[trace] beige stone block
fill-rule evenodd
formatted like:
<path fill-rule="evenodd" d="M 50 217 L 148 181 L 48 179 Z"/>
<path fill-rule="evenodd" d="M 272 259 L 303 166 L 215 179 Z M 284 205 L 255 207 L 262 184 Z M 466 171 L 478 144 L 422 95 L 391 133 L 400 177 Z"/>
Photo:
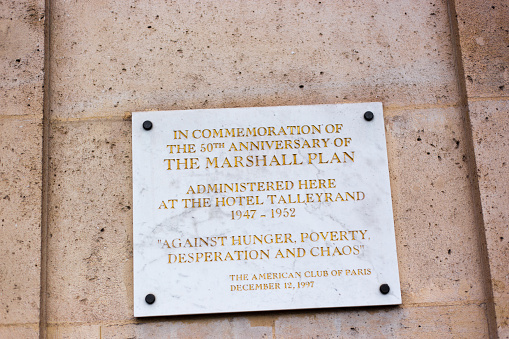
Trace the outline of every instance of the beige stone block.
<path fill-rule="evenodd" d="M 0 7 L 0 115 L 20 115 L 33 114 L 42 115 L 43 99 L 44 37 L 44 0 L 21 1 L 15 0 L 3 1 Z"/>
<path fill-rule="evenodd" d="M 194 338 L 198 339 L 213 338 L 273 338 L 273 323 L 277 316 L 271 317 L 272 316 L 233 317 L 226 315 L 216 316 L 194 317 L 184 320 L 175 320 L 171 318 L 166 318 L 162 321 L 120 325 L 106 325 L 102 327 L 102 338 L 106 339 L 139 338 Z M 265 318 L 261 323 L 259 322 L 261 317 Z M 269 322 L 267 326 L 265 322 Z"/>
<path fill-rule="evenodd" d="M 84 2 L 58 0 L 52 2 L 52 116 L 61 119 L 98 116 L 122 116 L 130 111 L 172 109 L 309 104 L 344 102 L 382 101 L 387 105 L 451 104 L 459 101 L 453 62 L 449 23 L 446 0 L 432 2 L 390 1 L 358 2 L 351 0 L 338 2 L 330 1 L 203 1 L 199 2 L 155 0 L 148 3 L 138 2 L 120 6 L 118 1 L 93 0 Z"/>
<path fill-rule="evenodd" d="M 509 39 L 508 35 L 509 29 L 509 3 L 505 0 L 480 1 L 476 0 L 455 0 L 462 55 L 468 95 L 470 97 L 509 96 Z"/>
<path fill-rule="evenodd" d="M 129 318 L 133 316 L 132 293 L 132 216 L 131 121 L 106 121 L 56 123 L 52 124 L 50 148 L 49 194 L 48 265 L 48 322 L 93 322 Z"/>
<path fill-rule="evenodd" d="M 484 300 L 479 231 L 476 225 L 468 170 L 466 145 L 468 144 L 460 109 L 456 107 L 438 109 L 385 110 L 386 132 L 392 195 L 403 304 L 476 300 Z"/>
<path fill-rule="evenodd" d="M 288 314 L 278 317 L 275 321 L 275 338 L 345 338 L 349 337 L 362 338 L 488 338 L 484 306 L 472 304 L 464 305 L 415 307 L 403 308 L 396 307 L 388 308 L 340 309 L 332 311 Z"/>
<path fill-rule="evenodd" d="M 39 339 L 39 327 L 37 323 L 32 325 L 18 325 L 4 326 L 0 325 L 0 338 L 5 339 L 21 339 L 19 338 L 28 339 Z"/>
<path fill-rule="evenodd" d="M 185 318 L 185 320 L 168 318 L 159 318 L 155 322 L 115 325 L 104 325 L 101 329 L 102 338 L 112 339 L 117 338 L 348 338 L 352 337 L 359 338 L 484 338 L 488 337 L 484 305 L 470 304 L 459 304 L 459 305 L 415 307 L 351 308 L 324 310 L 315 310 L 279 313 L 275 312 L 260 314 L 245 314 L 233 317 L 213 316 Z"/>
<path fill-rule="evenodd" d="M 507 138 L 509 134 L 509 99 L 499 101 L 478 101 L 469 103 L 479 182 L 480 193 L 488 253 L 497 322 L 500 338 L 509 338 L 509 209 L 509 143 Z"/>
<path fill-rule="evenodd" d="M 102 339 L 101 332 L 101 325 L 69 325 L 71 324 L 57 325 L 52 324 L 47 327 L 47 338 L 50 339 Z"/>
<path fill-rule="evenodd" d="M 41 157 L 42 127 L 38 119 L 26 118 L 0 117 L 0 324 L 30 323 L 39 321 L 40 287 L 40 261 L 41 242 L 40 238 L 41 230 L 40 226 L 41 210 Z"/>

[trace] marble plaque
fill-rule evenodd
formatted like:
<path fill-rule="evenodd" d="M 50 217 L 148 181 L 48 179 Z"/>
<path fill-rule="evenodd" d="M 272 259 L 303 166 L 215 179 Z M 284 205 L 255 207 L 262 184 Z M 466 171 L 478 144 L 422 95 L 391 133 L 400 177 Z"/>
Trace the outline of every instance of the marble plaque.
<path fill-rule="evenodd" d="M 401 299 L 382 104 L 378 103 L 171 111 L 135 112 L 132 117 L 133 179 L 134 313 L 135 317 L 193 314 L 400 304 Z"/>

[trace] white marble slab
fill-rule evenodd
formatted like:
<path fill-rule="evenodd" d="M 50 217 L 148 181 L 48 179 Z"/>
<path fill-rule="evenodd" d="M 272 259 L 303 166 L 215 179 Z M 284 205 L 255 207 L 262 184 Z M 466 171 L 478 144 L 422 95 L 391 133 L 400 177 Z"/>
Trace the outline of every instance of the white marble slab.
<path fill-rule="evenodd" d="M 135 317 L 169 315 L 401 304 L 401 299 L 382 104 L 377 103 L 150 112 L 132 113 L 133 160 L 134 312 Z M 375 117 L 369 122 L 364 117 L 366 111 L 371 111 Z M 381 293 L 380 288 L 385 283 L 391 288 L 387 294 Z M 146 295 L 155 295 L 155 302 L 147 304 Z M 145 121 L 153 123 L 150 131 L 142 128 Z"/>

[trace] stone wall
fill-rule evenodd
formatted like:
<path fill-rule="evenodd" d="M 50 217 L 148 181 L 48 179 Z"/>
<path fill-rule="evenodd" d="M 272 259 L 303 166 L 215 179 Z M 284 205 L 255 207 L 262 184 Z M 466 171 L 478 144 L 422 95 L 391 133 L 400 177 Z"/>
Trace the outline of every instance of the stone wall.
<path fill-rule="evenodd" d="M 369 1 L 238 1 L 100 0 L 78 1 L 52 0 L 8 0 L 0 2 L 0 265 L 0 338 L 60 338 L 239 337 L 305 338 L 366 337 L 509 338 L 509 142 L 509 4 L 505 0 Z M 403 304 L 396 307 L 374 307 L 196 316 L 133 318 L 132 230 L 131 115 L 132 111 L 343 103 L 383 101 Z"/>

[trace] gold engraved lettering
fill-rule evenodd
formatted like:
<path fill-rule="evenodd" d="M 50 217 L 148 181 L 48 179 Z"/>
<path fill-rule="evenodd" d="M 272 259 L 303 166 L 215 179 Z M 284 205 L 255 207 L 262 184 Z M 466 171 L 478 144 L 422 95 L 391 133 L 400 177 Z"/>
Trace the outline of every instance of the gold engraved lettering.
<path fill-rule="evenodd" d="M 165 159 L 163 160 L 168 162 L 168 170 L 172 170 L 172 161 L 173 163 L 173 169 L 175 169 L 175 164 L 176 166 L 176 170 L 189 169 L 199 169 L 200 167 L 198 164 L 198 158 L 186 158 L 182 159 Z"/>
<path fill-rule="evenodd" d="M 215 207 L 226 206 L 232 206 L 236 205 L 241 206 L 247 205 L 245 206 L 258 205 L 263 205 L 264 203 L 265 202 L 260 202 L 259 197 L 260 196 L 238 196 L 236 197 L 216 197 L 215 200 Z"/>
<path fill-rule="evenodd" d="M 248 291 L 265 290 L 280 289 L 280 283 L 268 283 L 264 284 L 254 284 L 234 285 L 230 285 L 230 291 L 237 291 L 239 292 L 244 291 Z"/>
<path fill-rule="evenodd" d="M 334 202 L 355 201 L 359 201 L 365 199 L 365 194 L 362 192 L 344 192 L 345 199 L 339 192 L 333 197 L 332 193 L 313 193 L 299 194 L 301 193 L 293 194 L 282 195 L 268 194 L 265 196 L 269 199 L 271 204 L 290 204 L 301 203 L 324 202 Z M 281 186 L 277 186 L 275 190 L 282 190 L 287 188 L 281 188 Z M 271 185 L 271 189 L 273 188 Z"/>
<path fill-rule="evenodd" d="M 184 207 L 187 208 L 194 208 L 211 207 L 211 200 L 210 198 L 206 198 L 188 199 L 185 198 L 181 200 L 183 201 L 185 205 Z"/>
<path fill-rule="evenodd" d="M 209 129 L 195 130 L 191 131 L 191 136 L 196 139 L 205 138 L 203 139 L 214 138 L 235 138 L 268 136 L 291 135 L 308 135 L 321 134 L 323 125 L 319 124 L 320 125 L 314 125 L 280 126 L 279 128 L 274 126 L 261 127 L 239 128 L 240 127 L 232 128 Z M 324 127 L 324 132 L 331 134 L 332 133 L 340 133 L 342 128 L 342 124 L 329 124 Z M 174 131 L 174 139 L 187 139 L 189 135 L 189 131 L 176 130 L 178 131 Z"/>
<path fill-rule="evenodd" d="M 347 238 L 346 237 L 346 233 L 348 232 L 344 231 L 340 231 L 340 241 L 347 240 L 349 239 Z"/>
<path fill-rule="evenodd" d="M 308 233 L 304 232 L 300 234 L 300 241 L 305 242 L 330 241 L 334 242 L 339 241 L 362 240 L 366 240 L 366 236 L 367 230 L 350 230 L 348 231 L 338 231 L 314 232 Z M 359 240 L 359 232 L 361 238 Z M 338 237 L 338 232 L 339 234 L 339 240 Z"/>
<path fill-rule="evenodd" d="M 214 168 L 218 168 L 217 157 L 212 158 L 212 159 L 208 157 L 207 156 L 206 163 L 206 168 L 212 167 Z"/>
<path fill-rule="evenodd" d="M 238 274 L 240 275 L 234 274 L 236 275 L 231 274 L 229 276 L 232 282 L 233 281 L 238 281 L 249 280 L 248 278 L 248 274 Z"/>
<path fill-rule="evenodd" d="M 182 145 L 168 145 L 165 147 L 170 148 L 169 154 L 173 154 L 175 150 L 175 153 L 196 153 L 195 146 L 194 144 L 184 144 Z"/>
<path fill-rule="evenodd" d="M 306 254 L 306 250 L 302 248 L 295 248 L 291 249 L 286 249 L 285 253 L 280 250 L 277 251 L 275 258 L 291 258 L 289 257 L 298 258 L 302 257 Z"/>
<path fill-rule="evenodd" d="M 304 272 L 304 276 L 306 277 L 315 278 L 327 277 L 328 275 L 328 271 L 324 270 L 325 271 L 308 271 Z"/>
<path fill-rule="evenodd" d="M 225 168 L 225 166 L 229 168 L 233 167 L 232 166 L 230 162 L 226 156 L 225 158 L 221 167 L 221 168 Z"/>
<path fill-rule="evenodd" d="M 235 163 L 234 167 L 239 167 L 240 164 L 240 167 L 244 167 L 243 163 L 242 165 L 242 159 L 244 159 L 240 156 L 235 156 L 234 159 L 235 159 Z"/>
<path fill-rule="evenodd" d="M 244 246 L 245 245 L 264 244 L 268 244 L 277 243 L 275 244 L 284 243 L 295 243 L 291 238 L 293 236 L 289 233 L 284 234 L 276 234 L 254 235 L 234 236 L 230 236 L 232 245 L 240 245 Z"/>
<path fill-rule="evenodd" d="M 276 156 L 274 155 L 269 165 L 269 166 L 273 166 L 273 164 L 275 164 L 274 166 L 281 166 Z"/>
<path fill-rule="evenodd" d="M 181 139 L 183 136 L 186 140 L 188 137 L 188 130 L 183 131 L 179 130 L 178 131 L 174 131 L 174 139 Z"/>

